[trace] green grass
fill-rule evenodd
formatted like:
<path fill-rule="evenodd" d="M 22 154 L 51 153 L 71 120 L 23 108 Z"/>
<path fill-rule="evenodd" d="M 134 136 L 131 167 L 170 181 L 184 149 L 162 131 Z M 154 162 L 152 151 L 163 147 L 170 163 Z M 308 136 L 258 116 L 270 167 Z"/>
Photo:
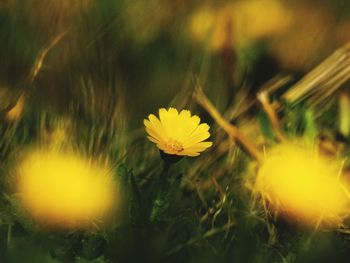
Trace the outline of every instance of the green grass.
<path fill-rule="evenodd" d="M 256 91 L 274 76 L 260 71 L 269 51 L 263 43 L 253 43 L 237 54 L 234 74 L 228 76 L 222 54 L 212 53 L 205 47 L 192 43 L 185 30 L 186 22 L 192 12 L 199 4 L 195 1 L 176 5 L 168 18 L 152 16 L 152 10 L 161 4 L 155 1 L 144 10 L 124 10 L 131 5 L 128 1 L 93 1 L 92 8 L 86 11 L 59 13 L 51 18 L 42 7 L 38 12 L 34 6 L 39 1 L 27 0 L 16 7 L 0 9 L 0 36 L 4 43 L 0 48 L 0 89 L 2 113 L 0 123 L 0 262 L 52 263 L 187 262 L 199 263 L 226 262 L 346 262 L 350 246 L 348 234 L 337 231 L 310 231 L 281 218 L 275 218 L 267 213 L 259 202 L 255 203 L 246 183 L 247 178 L 255 179 L 258 164 L 219 127 L 207 112 L 197 104 L 192 95 L 197 82 L 202 84 L 206 93 L 216 107 L 230 122 L 235 124 L 261 151 L 277 143 L 276 134 L 266 114 L 256 101 Z M 95 159 L 108 159 L 112 165 L 114 177 L 121 182 L 126 202 L 123 212 L 111 227 L 86 231 L 81 230 L 57 231 L 44 229 L 27 216 L 13 194 L 13 188 L 8 179 L 12 174 L 22 153 L 31 147 L 53 145 L 61 149 L 69 148 Z M 142 121 L 151 113 L 156 113 L 159 108 L 169 106 L 189 109 L 211 125 L 213 147 L 196 158 L 183 158 L 167 171 L 156 147 L 147 140 Z M 271 97 L 279 103 L 278 115 L 283 133 L 287 138 L 304 137 L 314 143 L 321 137 L 335 149 L 333 155 L 344 159 L 349 151 L 349 138 L 338 139 L 338 95 L 336 90 L 326 99 L 328 107 L 310 106 L 307 99 L 294 104 L 283 100 L 283 94 L 294 87 L 291 80 L 272 93 Z M 42 66 L 32 82 L 28 82 L 28 77 L 41 50 L 48 46 L 53 37 L 63 32 L 68 32 L 46 55 Z M 6 107 L 12 104 L 20 92 L 26 92 L 24 110 L 19 119 L 13 122 L 6 121 Z M 64 131 L 65 137 L 57 137 L 56 130 Z M 40 19 L 51 21 L 46 25 L 40 24 Z"/>

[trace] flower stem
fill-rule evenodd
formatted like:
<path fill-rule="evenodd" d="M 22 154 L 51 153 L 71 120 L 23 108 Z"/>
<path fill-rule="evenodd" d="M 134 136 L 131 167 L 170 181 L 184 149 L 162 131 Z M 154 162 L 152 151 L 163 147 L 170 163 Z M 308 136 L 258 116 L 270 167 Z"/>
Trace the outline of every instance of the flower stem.
<path fill-rule="evenodd" d="M 157 221 L 162 218 L 165 212 L 169 206 L 169 176 L 169 172 L 171 165 L 171 163 L 164 161 L 164 164 L 163 169 L 159 177 L 158 181 L 157 194 L 155 199 L 153 205 L 150 217 L 150 221 L 153 222 Z"/>

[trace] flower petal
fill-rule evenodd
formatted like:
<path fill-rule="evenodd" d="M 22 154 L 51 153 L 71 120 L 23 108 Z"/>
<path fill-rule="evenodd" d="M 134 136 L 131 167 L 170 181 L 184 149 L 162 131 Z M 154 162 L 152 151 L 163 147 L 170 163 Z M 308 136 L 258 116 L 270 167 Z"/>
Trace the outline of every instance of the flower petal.
<path fill-rule="evenodd" d="M 160 143 L 156 145 L 158 146 L 157 147 L 165 153 L 173 155 L 176 154 L 174 155 L 178 155 L 178 153 L 172 150 L 171 150 L 164 145 L 165 144 Z"/>
<path fill-rule="evenodd" d="M 211 142 L 200 142 L 196 144 L 195 144 L 192 146 L 188 148 L 185 149 L 188 151 L 190 151 L 201 152 L 212 146 L 214 144 Z"/>
<path fill-rule="evenodd" d="M 184 156 L 189 156 L 194 157 L 200 155 L 198 152 L 185 150 L 183 151 L 178 153 L 177 155 Z"/>
<path fill-rule="evenodd" d="M 191 136 L 186 139 L 183 144 L 184 144 L 184 147 L 187 148 L 197 143 L 205 140 L 210 137 L 210 133 L 208 131 L 210 126 L 204 123 L 202 124 L 200 124 L 197 128 L 191 135 Z"/>
<path fill-rule="evenodd" d="M 157 147 L 161 150 L 165 152 L 167 151 L 167 149 L 164 144 L 160 143 L 157 143 Z"/>
<path fill-rule="evenodd" d="M 186 110 L 184 110 L 180 113 L 179 118 L 179 122 L 178 139 L 183 142 L 185 142 L 197 128 L 200 122 L 200 118 L 199 117 L 195 115 L 191 117 L 190 114 L 190 112 Z"/>
<path fill-rule="evenodd" d="M 172 154 L 184 156 L 197 156 L 203 151 L 212 145 L 212 142 L 205 142 L 203 141 L 210 137 L 209 127 L 206 123 L 200 124 L 200 118 L 196 115 L 191 116 L 191 112 L 188 110 L 183 110 L 180 112 L 174 108 L 165 109 L 164 107 L 159 110 L 159 120 L 155 115 L 151 114 L 149 115 L 149 119 L 144 120 L 144 124 L 147 132 L 149 134 L 148 139 L 157 145 L 159 149 L 168 154 Z M 168 145 L 169 141 L 172 141 L 181 147 L 177 149 Z M 183 148 L 183 150 L 179 152 L 180 149 Z"/>
<path fill-rule="evenodd" d="M 178 110 L 172 107 L 170 107 L 168 111 L 170 113 L 175 115 L 179 115 L 178 111 L 176 111 Z"/>
<path fill-rule="evenodd" d="M 157 144 L 161 142 L 157 139 L 153 137 L 149 136 L 146 137 L 152 142 Z"/>
<path fill-rule="evenodd" d="M 157 134 L 157 138 L 158 136 L 161 140 L 165 140 L 167 139 L 167 135 L 162 124 L 158 118 L 155 115 L 151 114 L 149 116 L 149 121 L 148 123 L 146 119 L 144 122 L 145 126 L 151 130 L 153 130 L 153 132 Z"/>
<path fill-rule="evenodd" d="M 179 140 L 179 127 L 181 126 L 179 120 L 179 115 L 177 110 L 173 108 L 169 108 L 168 112 L 167 110 L 163 108 L 159 110 L 160 121 L 168 138 Z"/>
<path fill-rule="evenodd" d="M 180 117 L 180 119 L 187 119 L 191 118 L 191 114 L 189 110 L 182 110 L 179 115 Z"/>
<path fill-rule="evenodd" d="M 161 136 L 156 132 L 152 129 L 150 129 L 146 127 L 146 129 L 145 127 L 146 131 L 150 136 L 159 141 L 164 141 L 162 137 L 163 136 Z"/>

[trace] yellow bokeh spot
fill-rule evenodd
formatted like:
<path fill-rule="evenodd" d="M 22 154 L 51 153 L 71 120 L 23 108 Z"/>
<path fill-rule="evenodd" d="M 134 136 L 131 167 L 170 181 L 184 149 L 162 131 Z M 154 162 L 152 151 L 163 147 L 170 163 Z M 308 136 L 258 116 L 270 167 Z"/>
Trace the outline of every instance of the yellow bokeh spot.
<path fill-rule="evenodd" d="M 240 1 L 234 6 L 235 14 L 234 12 L 235 22 L 235 29 L 238 34 L 237 37 L 239 38 L 250 39 L 252 40 L 272 35 L 276 33 L 279 33 L 287 29 L 290 24 L 292 20 L 291 14 L 288 10 L 283 1 L 277 0 L 250 0 L 246 1 Z"/>
<path fill-rule="evenodd" d="M 16 184 L 18 195 L 23 206 L 34 219 L 42 224 L 52 227 L 67 228 L 89 228 L 94 224 L 103 222 L 121 200 L 118 197 L 118 188 L 107 166 L 94 163 L 90 160 L 87 160 L 72 153 L 63 153 L 51 151 L 40 150 L 36 150 L 27 154 L 19 164 L 16 173 Z"/>
<path fill-rule="evenodd" d="M 233 21 L 233 5 L 228 5 L 219 8 L 210 6 L 204 6 L 195 11 L 190 19 L 189 26 L 189 32 L 193 40 L 197 42 L 201 42 L 205 45 L 210 49 L 214 51 L 219 50 L 223 48 L 227 45 L 231 45 L 234 40 Z"/>
<path fill-rule="evenodd" d="M 194 11 L 189 22 L 189 33 L 194 41 L 203 43 L 209 47 L 212 51 L 217 51 L 228 46 L 243 47 L 253 41 L 276 34 L 283 32 L 290 26 L 292 19 L 291 15 L 284 3 L 278 0 L 245 0 L 231 3 L 220 6 L 210 5 L 205 5 Z"/>
<path fill-rule="evenodd" d="M 255 185 L 254 190 L 261 195 L 266 204 L 271 207 L 274 212 L 294 219 L 305 225 L 316 227 L 326 226 L 337 227 L 341 226 L 344 220 L 349 215 L 350 202 L 348 192 L 349 188 L 347 183 L 340 177 L 341 165 L 337 162 L 332 162 L 322 156 L 315 150 L 299 146 L 287 144 L 283 144 L 276 147 L 267 155 L 265 160 L 259 170 Z"/>

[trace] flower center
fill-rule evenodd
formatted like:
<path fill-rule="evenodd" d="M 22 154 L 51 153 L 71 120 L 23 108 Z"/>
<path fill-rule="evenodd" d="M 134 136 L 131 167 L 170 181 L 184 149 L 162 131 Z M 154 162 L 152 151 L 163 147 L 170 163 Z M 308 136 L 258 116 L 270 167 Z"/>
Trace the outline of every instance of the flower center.
<path fill-rule="evenodd" d="M 170 138 L 166 144 L 166 149 L 167 147 L 170 151 L 175 152 L 180 152 L 184 150 L 182 143 L 174 139 Z"/>

